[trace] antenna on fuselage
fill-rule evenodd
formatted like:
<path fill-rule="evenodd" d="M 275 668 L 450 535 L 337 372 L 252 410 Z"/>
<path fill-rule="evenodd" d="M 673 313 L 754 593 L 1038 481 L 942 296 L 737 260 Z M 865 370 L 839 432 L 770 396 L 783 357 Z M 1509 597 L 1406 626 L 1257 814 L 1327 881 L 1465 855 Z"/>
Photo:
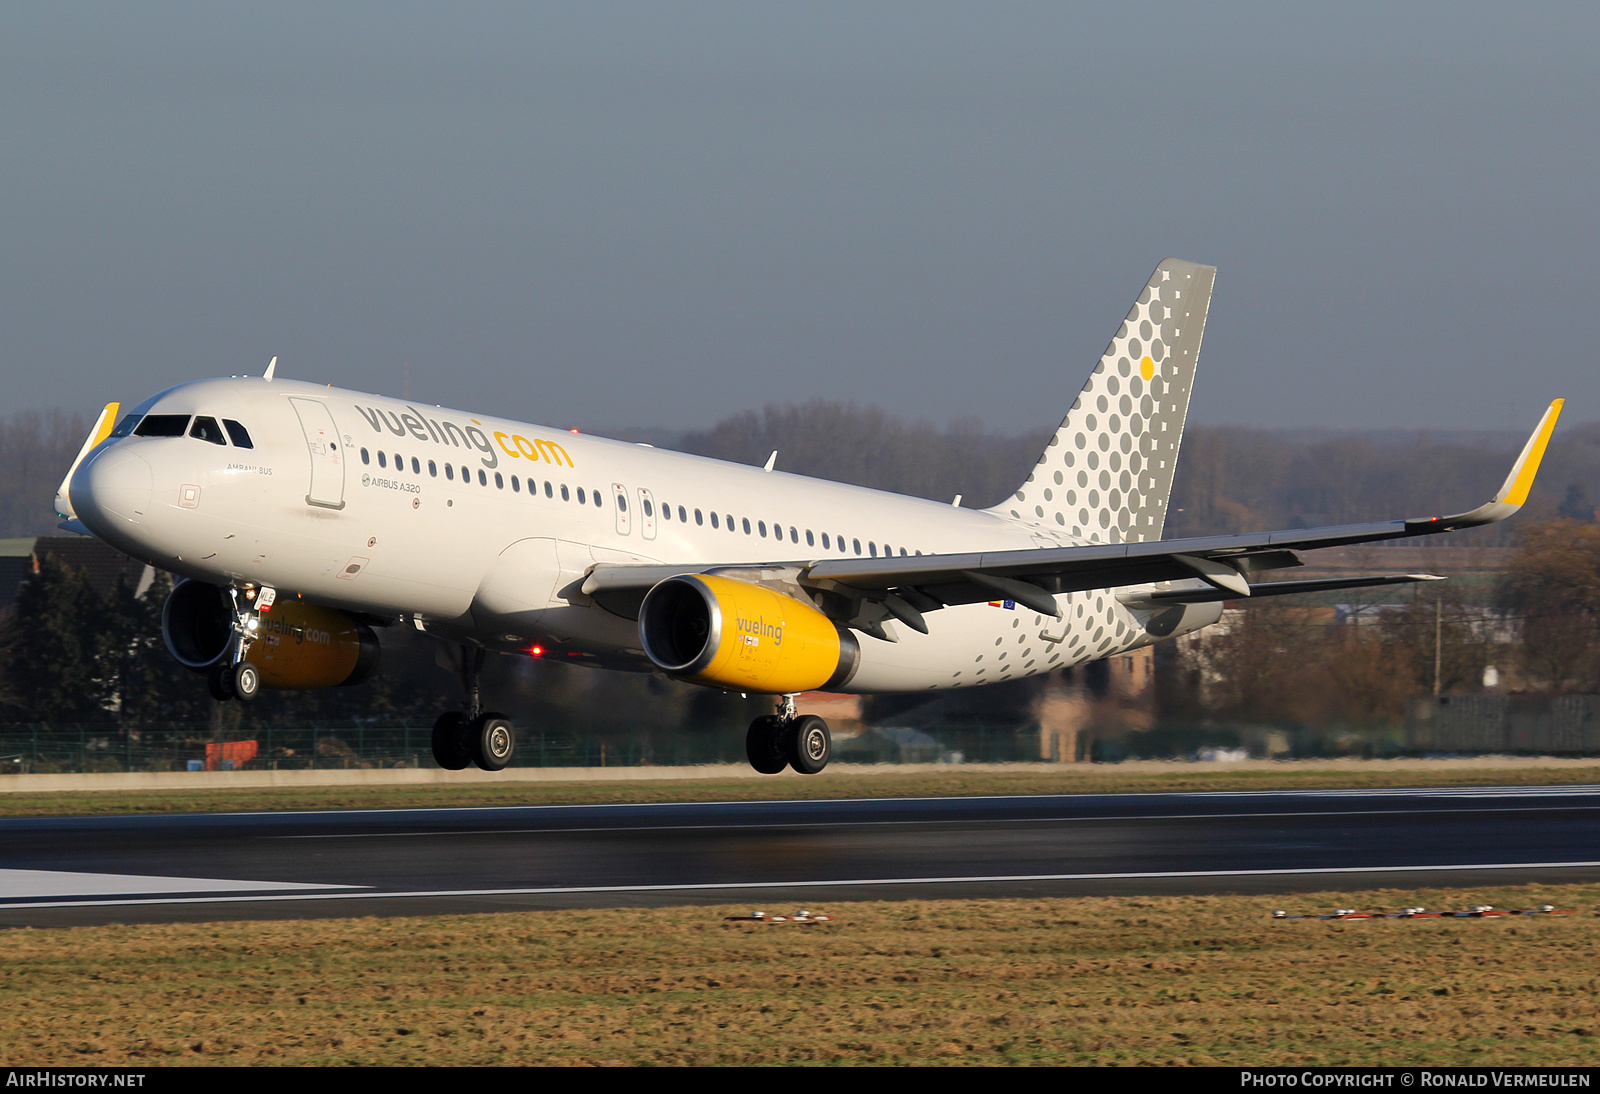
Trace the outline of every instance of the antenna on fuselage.
<path fill-rule="evenodd" d="M 273 380 L 278 357 L 274 356 L 269 363 L 266 370 L 263 375 L 263 378 L 268 381 Z"/>
<path fill-rule="evenodd" d="M 773 470 L 777 454 L 777 450 L 773 450 L 765 464 L 763 469 L 769 472 Z"/>

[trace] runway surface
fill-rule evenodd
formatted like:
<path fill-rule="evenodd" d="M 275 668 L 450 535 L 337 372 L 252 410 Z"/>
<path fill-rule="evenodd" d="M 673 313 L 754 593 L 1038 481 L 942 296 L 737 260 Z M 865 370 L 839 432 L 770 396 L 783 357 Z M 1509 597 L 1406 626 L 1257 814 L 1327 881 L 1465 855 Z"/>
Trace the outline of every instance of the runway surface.
<path fill-rule="evenodd" d="M 1600 786 L 1100 795 L 210 814 L 0 820 L 0 926 L 365 915 L 408 915 L 551 907 L 734 903 L 782 910 L 842 900 L 1193 892 L 1271 892 L 1600 880 Z"/>

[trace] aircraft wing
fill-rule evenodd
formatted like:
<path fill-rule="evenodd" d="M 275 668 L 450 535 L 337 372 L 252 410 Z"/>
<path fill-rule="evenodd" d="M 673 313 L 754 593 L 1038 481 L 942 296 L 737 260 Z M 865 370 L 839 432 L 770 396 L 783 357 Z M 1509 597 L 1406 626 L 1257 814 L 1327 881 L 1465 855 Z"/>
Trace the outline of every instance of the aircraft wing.
<path fill-rule="evenodd" d="M 881 605 L 885 613 L 925 632 L 922 613 L 946 606 L 1008 599 L 1059 619 L 1054 594 L 1100 589 L 1129 589 L 1120 598 L 1131 606 L 1143 607 L 1331 589 L 1432 579 L 1428 574 L 1249 584 L 1248 573 L 1300 566 L 1299 551 L 1442 533 L 1498 522 L 1517 512 L 1525 501 L 1565 400 L 1552 401 L 1493 500 L 1460 514 L 1317 528 L 1194 538 L 971 553 L 709 566 L 597 566 L 582 587 L 609 609 L 614 604 L 628 614 L 654 582 L 682 573 L 782 570 L 789 581 L 843 597 L 852 607 L 838 611 L 870 634 L 878 630 L 859 609 L 863 601 Z"/>

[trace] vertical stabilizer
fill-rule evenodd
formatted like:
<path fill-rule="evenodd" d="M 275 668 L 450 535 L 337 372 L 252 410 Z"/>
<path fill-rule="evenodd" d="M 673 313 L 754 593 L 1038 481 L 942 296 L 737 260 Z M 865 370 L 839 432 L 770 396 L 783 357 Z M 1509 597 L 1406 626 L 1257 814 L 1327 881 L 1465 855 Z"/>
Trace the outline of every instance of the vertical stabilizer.
<path fill-rule="evenodd" d="M 1216 268 L 1167 258 L 1155 270 L 1030 475 L 1011 498 L 989 511 L 1095 542 L 1129 542 L 1161 539 Z"/>

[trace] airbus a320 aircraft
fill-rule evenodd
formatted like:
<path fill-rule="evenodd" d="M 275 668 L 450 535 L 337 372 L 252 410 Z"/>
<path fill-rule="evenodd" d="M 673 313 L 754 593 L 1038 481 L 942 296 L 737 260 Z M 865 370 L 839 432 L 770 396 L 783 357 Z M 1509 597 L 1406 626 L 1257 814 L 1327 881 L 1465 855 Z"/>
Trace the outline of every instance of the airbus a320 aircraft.
<path fill-rule="evenodd" d="M 148 398 L 115 424 L 118 404 L 107 406 L 55 500 L 65 525 L 182 577 L 165 604 L 162 629 L 172 655 L 208 680 L 215 697 L 251 700 L 261 688 L 313 688 L 358 682 L 378 659 L 377 628 L 403 625 L 461 646 L 465 703 L 436 722 L 432 749 L 441 767 L 503 769 L 516 749 L 512 724 L 479 704 L 478 669 L 489 650 L 665 675 L 713 688 L 775 695 L 776 711 L 748 727 L 747 756 L 757 771 L 819 773 L 830 760 L 830 733 L 823 719 L 795 714 L 798 692 L 936 691 L 1027 677 L 1121 653 L 1216 622 L 1226 600 L 1432 579 L 1422 574 L 1251 583 L 1250 574 L 1301 565 L 1298 551 L 1451 531 L 1506 519 L 1524 503 L 1563 402 L 1552 402 L 1493 501 L 1461 514 L 1356 525 L 1162 541 L 1161 536 L 1216 270 L 1170 259 L 1160 263 L 1025 480 L 1005 502 L 982 511 L 740 465 L 431 406 L 264 376 L 187 382 Z"/>

